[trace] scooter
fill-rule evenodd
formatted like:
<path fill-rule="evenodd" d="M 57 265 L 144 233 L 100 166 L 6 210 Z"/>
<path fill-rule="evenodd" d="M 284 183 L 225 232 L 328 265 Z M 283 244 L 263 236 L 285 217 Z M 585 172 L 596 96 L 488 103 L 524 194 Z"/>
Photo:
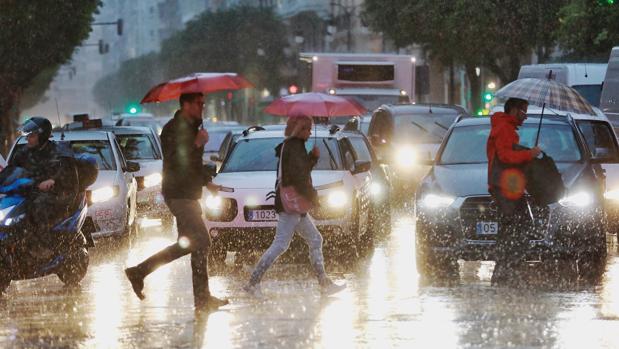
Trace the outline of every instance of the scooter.
<path fill-rule="evenodd" d="M 29 251 L 29 248 L 19 244 L 29 244 L 21 239 L 25 233 L 22 222 L 25 217 L 28 194 L 33 190 L 34 180 L 27 178 L 18 178 L 8 185 L 0 186 L 0 294 L 6 290 L 12 280 L 20 280 L 38 278 L 55 273 L 66 286 L 76 286 L 86 274 L 89 263 L 88 248 L 94 247 L 94 242 L 89 233 L 85 234 L 82 230 L 87 213 L 87 206 L 85 193 L 80 193 L 75 205 L 76 209 L 70 216 L 63 219 L 50 230 L 50 239 L 54 241 L 49 248 L 36 247 L 35 251 Z"/>

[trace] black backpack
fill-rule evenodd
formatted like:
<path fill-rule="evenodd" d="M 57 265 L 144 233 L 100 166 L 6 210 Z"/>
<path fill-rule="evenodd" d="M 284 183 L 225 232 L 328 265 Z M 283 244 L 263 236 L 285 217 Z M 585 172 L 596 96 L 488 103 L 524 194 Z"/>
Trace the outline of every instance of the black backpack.
<path fill-rule="evenodd" d="M 562 198 L 566 191 L 562 178 L 553 158 L 542 152 L 542 158 L 535 158 L 524 167 L 524 171 L 527 183 L 526 186 L 527 191 L 532 197 L 535 203 L 542 205 L 548 205 L 557 202 Z"/>

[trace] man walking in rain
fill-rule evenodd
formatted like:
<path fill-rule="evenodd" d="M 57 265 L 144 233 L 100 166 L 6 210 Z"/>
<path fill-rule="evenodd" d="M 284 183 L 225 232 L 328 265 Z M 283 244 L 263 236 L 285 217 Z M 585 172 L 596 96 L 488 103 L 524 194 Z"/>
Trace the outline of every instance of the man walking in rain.
<path fill-rule="evenodd" d="M 207 268 L 207 258 L 211 240 L 202 218 L 202 211 L 199 200 L 202 196 L 202 186 L 207 185 L 210 189 L 213 185 L 203 172 L 202 155 L 209 138 L 207 131 L 202 128 L 202 113 L 204 105 L 204 97 L 200 92 L 180 95 L 180 108 L 169 122 L 165 125 L 161 134 L 163 153 L 163 175 L 162 190 L 165 202 L 177 220 L 178 241 L 150 257 L 138 265 L 125 270 L 135 293 L 141 299 L 145 298 L 143 291 L 145 277 L 159 267 L 187 254 L 191 253 L 194 302 L 195 310 L 213 310 L 229 302 L 210 295 Z"/>
<path fill-rule="evenodd" d="M 491 119 L 491 131 L 487 143 L 488 173 L 488 186 L 499 213 L 499 228 L 495 250 L 496 256 L 496 262 L 491 281 L 493 285 L 505 282 L 524 259 L 528 241 L 526 231 L 531 221 L 527 203 L 524 196 L 526 181 L 522 167 L 527 163 L 533 160 L 541 151 L 539 147 L 528 149 L 519 146 L 519 137 L 517 130 L 527 118 L 528 101 L 511 97 L 505 104 L 504 111 L 495 113 Z"/>

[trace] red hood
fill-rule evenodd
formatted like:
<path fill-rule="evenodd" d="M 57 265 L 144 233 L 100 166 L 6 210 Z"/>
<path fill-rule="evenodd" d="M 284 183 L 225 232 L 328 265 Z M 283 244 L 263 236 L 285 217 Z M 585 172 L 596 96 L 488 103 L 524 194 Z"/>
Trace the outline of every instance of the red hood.
<path fill-rule="evenodd" d="M 518 127 L 522 125 L 522 121 L 520 120 L 515 116 L 502 112 L 495 112 L 491 118 L 491 125 L 493 129 L 496 128 L 502 124 L 506 124 L 507 123 L 513 125 L 514 127 Z"/>

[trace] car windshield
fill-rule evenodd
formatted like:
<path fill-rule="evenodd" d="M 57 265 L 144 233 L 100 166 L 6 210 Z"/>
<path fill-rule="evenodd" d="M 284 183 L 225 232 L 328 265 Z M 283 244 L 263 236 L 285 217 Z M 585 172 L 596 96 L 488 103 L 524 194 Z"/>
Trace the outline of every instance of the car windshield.
<path fill-rule="evenodd" d="M 451 134 L 440 157 L 440 165 L 463 164 L 487 163 L 486 146 L 487 141 L 490 130 L 490 125 L 476 125 L 474 126 L 466 126 L 456 127 Z M 552 124 L 544 123 L 541 131 L 539 144 L 540 148 L 550 156 L 557 162 L 575 162 L 581 160 L 581 152 L 570 125 Z M 532 147 L 535 142 L 536 135 L 538 129 L 537 124 L 528 124 L 521 127 L 519 131 L 520 139 L 520 144 L 526 147 Z"/>
<path fill-rule="evenodd" d="M 275 154 L 275 148 L 284 140 L 281 138 L 256 138 L 254 139 L 243 139 L 237 142 L 222 167 L 221 172 L 238 172 L 261 171 L 277 171 L 278 159 Z M 313 170 L 342 170 L 343 168 L 337 140 L 334 138 L 312 137 L 306 143 L 306 149 L 309 151 L 313 146 L 315 141 L 320 151 L 321 155 L 318 162 Z"/>
<path fill-rule="evenodd" d="M 590 104 L 598 108 L 600 104 L 601 95 L 602 91 L 602 85 L 576 85 L 572 86 L 575 90 L 579 92 Z"/>
<path fill-rule="evenodd" d="M 155 146 L 153 139 L 146 134 L 116 134 L 117 138 L 124 156 L 128 160 L 149 160 L 160 159 L 161 157 Z"/>
<path fill-rule="evenodd" d="M 209 139 L 206 145 L 205 144 L 204 152 L 217 152 L 219 151 L 223 141 L 229 131 L 225 131 L 209 132 Z"/>
<path fill-rule="evenodd" d="M 352 97 L 369 111 L 372 111 L 384 104 L 399 104 L 401 97 L 398 95 L 355 95 L 350 97 Z"/>
<path fill-rule="evenodd" d="M 154 119 L 140 119 L 124 118 L 123 120 L 122 118 L 121 126 L 133 126 L 148 127 L 154 130 L 159 134 L 161 133 L 162 129 L 162 127 L 158 121 L 153 118 Z"/>
<path fill-rule="evenodd" d="M 395 115 L 394 119 L 395 123 L 394 131 L 396 140 L 407 141 L 417 143 L 425 143 L 438 144 L 442 142 L 445 134 L 458 115 L 456 112 L 444 114 L 434 112 L 432 113 L 423 113 Z"/>
<path fill-rule="evenodd" d="M 78 154 L 87 154 L 95 158 L 98 164 L 100 170 L 116 170 L 116 164 L 110 142 L 103 140 L 80 140 L 78 141 L 70 141 L 71 146 L 73 151 Z"/>

